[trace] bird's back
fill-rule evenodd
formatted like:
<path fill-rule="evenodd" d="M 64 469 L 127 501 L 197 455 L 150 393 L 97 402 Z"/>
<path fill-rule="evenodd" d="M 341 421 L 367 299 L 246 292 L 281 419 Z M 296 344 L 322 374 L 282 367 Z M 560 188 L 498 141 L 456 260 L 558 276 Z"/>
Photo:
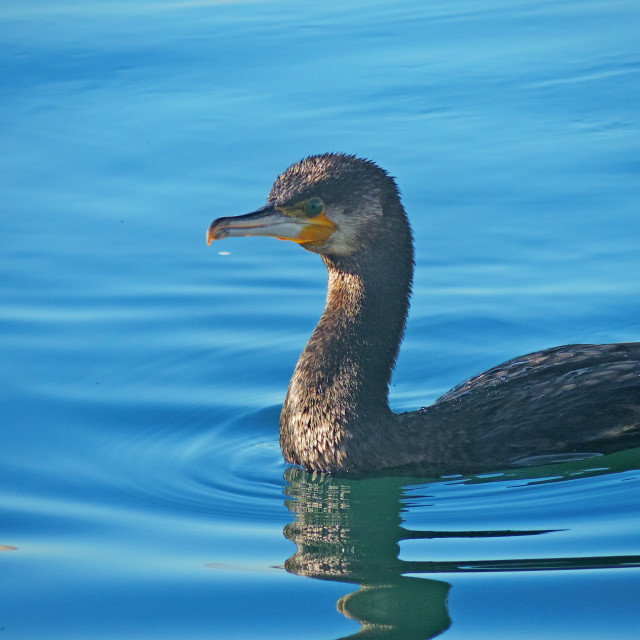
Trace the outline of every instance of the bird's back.
<path fill-rule="evenodd" d="M 432 461 L 441 463 L 441 470 L 461 472 L 523 463 L 547 455 L 557 456 L 612 452 L 640 445 L 640 342 L 602 345 L 570 345 L 532 353 L 506 362 L 460 384 L 442 396 L 428 409 L 412 414 L 404 414 L 407 424 L 414 433 L 421 416 L 432 444 Z"/>

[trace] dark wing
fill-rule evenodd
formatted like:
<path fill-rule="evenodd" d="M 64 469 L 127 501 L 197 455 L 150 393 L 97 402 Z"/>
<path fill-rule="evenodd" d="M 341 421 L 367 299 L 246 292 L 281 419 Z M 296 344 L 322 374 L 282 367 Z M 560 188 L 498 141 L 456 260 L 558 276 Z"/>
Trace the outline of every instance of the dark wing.
<path fill-rule="evenodd" d="M 485 464 L 513 464 L 533 456 L 580 453 L 607 453 L 640 445 L 640 342 L 603 345 L 570 345 L 533 353 L 506 362 L 466 381 L 442 396 L 422 414 L 427 425 L 438 425 L 436 429 L 426 428 L 442 448 L 453 448 L 453 458 L 461 464 L 482 460 Z"/>

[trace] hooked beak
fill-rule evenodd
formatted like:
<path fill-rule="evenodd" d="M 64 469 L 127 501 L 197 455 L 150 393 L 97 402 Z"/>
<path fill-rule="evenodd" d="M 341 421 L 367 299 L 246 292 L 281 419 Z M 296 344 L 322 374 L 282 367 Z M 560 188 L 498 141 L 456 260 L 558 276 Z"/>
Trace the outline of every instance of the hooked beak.
<path fill-rule="evenodd" d="M 250 213 L 234 217 L 224 217 L 214 220 L 209 227 L 206 234 L 207 246 L 213 241 L 230 237 L 267 236 L 311 246 L 321 246 L 331 235 L 335 229 L 335 225 L 323 214 L 312 218 L 301 216 L 299 211 L 295 210 L 289 212 L 276 206 L 272 203 L 268 203 L 265 207 Z"/>

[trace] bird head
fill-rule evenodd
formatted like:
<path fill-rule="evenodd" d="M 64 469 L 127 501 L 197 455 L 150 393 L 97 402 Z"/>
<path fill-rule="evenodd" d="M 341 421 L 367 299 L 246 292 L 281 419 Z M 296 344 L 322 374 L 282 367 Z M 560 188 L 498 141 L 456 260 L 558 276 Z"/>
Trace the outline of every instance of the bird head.
<path fill-rule="evenodd" d="M 390 197 L 399 204 L 398 192 L 394 180 L 373 162 L 342 154 L 325 154 L 309 157 L 291 166 L 275 180 L 264 207 L 245 215 L 218 218 L 212 222 L 207 231 L 207 244 L 228 237 L 265 236 L 296 242 L 306 250 L 324 255 L 347 256 L 358 252 L 380 233 L 380 224 L 385 218 L 385 205 Z"/>

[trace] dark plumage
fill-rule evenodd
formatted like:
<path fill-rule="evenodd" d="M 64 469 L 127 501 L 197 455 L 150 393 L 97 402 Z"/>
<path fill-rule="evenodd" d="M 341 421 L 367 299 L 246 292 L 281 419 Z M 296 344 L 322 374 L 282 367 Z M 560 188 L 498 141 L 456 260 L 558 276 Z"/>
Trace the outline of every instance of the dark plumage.
<path fill-rule="evenodd" d="M 207 230 L 207 242 L 230 236 L 265 235 L 296 241 L 309 251 L 320 254 L 328 270 L 328 291 L 325 309 L 297 363 L 281 413 L 280 442 L 285 460 L 311 470 L 330 472 L 363 472 L 410 465 L 430 473 L 457 473 L 529 463 L 534 456 L 603 453 L 640 445 L 640 343 L 564 346 L 520 357 L 468 380 L 440 398 L 433 406 L 413 413 L 393 414 L 388 406 L 388 386 L 405 326 L 413 273 L 413 250 L 411 229 L 394 180 L 374 163 L 347 155 L 329 154 L 309 157 L 289 168 L 275 180 L 265 208 L 244 216 L 216 219 Z"/>

